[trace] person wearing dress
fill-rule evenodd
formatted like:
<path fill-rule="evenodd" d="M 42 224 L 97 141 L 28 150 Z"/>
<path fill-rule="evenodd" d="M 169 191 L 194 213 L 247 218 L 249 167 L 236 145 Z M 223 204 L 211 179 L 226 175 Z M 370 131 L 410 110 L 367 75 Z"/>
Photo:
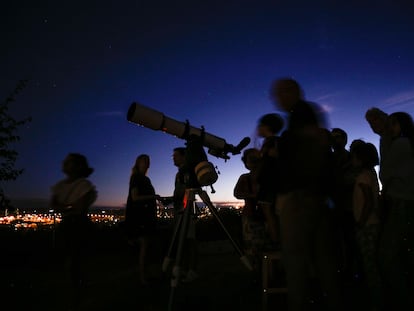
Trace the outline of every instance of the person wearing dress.
<path fill-rule="evenodd" d="M 138 246 L 139 250 L 139 265 L 138 263 L 141 285 L 147 285 L 146 268 L 147 253 L 151 236 L 155 233 L 157 221 L 157 206 L 156 199 L 158 198 L 153 187 L 150 179 L 146 176 L 150 165 L 150 156 L 143 154 L 138 156 L 132 169 L 132 173 L 130 178 L 129 189 L 126 208 L 126 213 L 125 224 L 130 245 Z"/>

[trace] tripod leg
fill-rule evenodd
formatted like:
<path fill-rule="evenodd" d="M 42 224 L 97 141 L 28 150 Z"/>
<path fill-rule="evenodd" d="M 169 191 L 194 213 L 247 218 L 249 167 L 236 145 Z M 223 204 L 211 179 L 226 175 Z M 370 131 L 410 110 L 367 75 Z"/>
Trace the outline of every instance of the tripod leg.
<path fill-rule="evenodd" d="M 174 266 L 172 271 L 171 282 L 171 289 L 170 293 L 169 300 L 168 310 L 171 311 L 172 309 L 174 298 L 175 290 L 178 285 L 179 280 L 181 273 L 181 267 L 182 255 L 189 225 L 189 222 L 191 215 L 194 202 L 194 195 L 190 194 L 193 197 L 188 198 L 186 207 L 185 208 L 182 217 L 181 225 L 179 227 L 179 238 L 177 248 L 176 258 Z M 186 194 L 187 197 L 187 191 Z"/>
<path fill-rule="evenodd" d="M 216 208 L 212 203 L 208 195 L 205 191 L 201 191 L 200 190 L 199 195 L 202 200 L 208 207 L 210 211 L 216 219 L 226 234 L 228 238 L 232 244 L 234 248 L 240 256 L 240 259 L 245 266 L 251 271 L 253 271 L 253 268 L 248 258 L 243 252 L 237 243 L 232 237 L 230 233 L 225 226 Z"/>
<path fill-rule="evenodd" d="M 174 229 L 173 234 L 169 247 L 166 257 L 164 259 L 162 267 L 162 271 L 165 272 L 166 272 L 172 260 L 171 258 L 171 254 L 172 254 L 174 246 L 175 246 L 178 235 L 179 230 L 181 226 L 183 219 L 183 212 L 182 212 L 178 215 Z"/>

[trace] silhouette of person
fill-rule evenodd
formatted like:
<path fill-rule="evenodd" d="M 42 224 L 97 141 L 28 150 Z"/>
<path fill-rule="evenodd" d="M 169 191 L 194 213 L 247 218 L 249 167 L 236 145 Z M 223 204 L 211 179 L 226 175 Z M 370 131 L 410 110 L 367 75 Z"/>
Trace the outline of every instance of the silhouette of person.
<path fill-rule="evenodd" d="M 356 224 L 355 227 L 356 239 L 360 256 L 362 260 L 363 276 L 368 290 L 367 301 L 370 306 L 370 310 L 380 310 L 382 305 L 381 292 L 381 283 L 378 265 L 378 247 L 380 228 L 379 201 L 379 184 L 377 175 L 375 168 L 379 163 L 378 153 L 374 145 L 370 143 L 364 143 L 356 146 L 352 153 L 352 165 L 360 171 L 356 179 L 353 194 L 353 212 Z"/>
<path fill-rule="evenodd" d="M 380 136 L 380 162 L 384 161 L 384 150 L 388 149 L 389 146 L 392 140 L 390 125 L 388 114 L 378 108 L 374 107 L 367 110 L 365 117 L 371 128 L 374 133 Z M 380 169 L 381 167 L 383 165 L 380 165 Z"/>
<path fill-rule="evenodd" d="M 398 310 L 410 310 L 414 309 L 413 297 L 414 259 L 414 148 L 414 126 L 412 118 L 409 114 L 402 112 L 395 112 L 388 117 L 391 140 L 390 144 L 383 148 L 383 157 L 380 174 L 387 211 L 380 247 L 380 262 L 384 280 L 389 289 L 393 307 L 397 306 Z"/>
<path fill-rule="evenodd" d="M 352 141 L 350 145 L 350 155 L 352 160 L 352 154 L 355 148 L 356 147 L 360 145 L 366 144 L 364 143 L 366 142 L 361 139 L 356 139 Z"/>
<path fill-rule="evenodd" d="M 265 242 L 265 228 L 263 212 L 258 206 L 258 200 L 257 196 L 258 192 L 258 188 L 257 177 L 260 166 L 261 154 L 259 150 L 253 148 L 247 149 L 243 152 L 242 161 L 249 172 L 241 175 L 236 184 L 234 190 L 234 196 L 238 199 L 244 200 L 244 206 L 242 212 L 242 230 L 246 254 L 248 255 L 256 272 L 260 271 L 261 253 L 263 250 Z"/>
<path fill-rule="evenodd" d="M 352 200 L 355 180 L 360 169 L 352 166 L 351 153 L 346 149 L 347 139 L 347 134 L 343 129 L 337 128 L 333 128 L 330 134 L 333 153 L 334 187 L 332 197 L 334 204 L 333 214 L 336 222 L 339 242 L 338 248 L 341 259 L 341 267 L 344 272 L 344 276 L 350 280 L 352 280 L 354 276 L 358 271 L 356 257 L 355 223 L 352 208 L 353 205 Z"/>
<path fill-rule="evenodd" d="M 176 174 L 175 179 L 173 199 L 174 213 L 175 215 L 180 212 L 183 208 L 183 198 L 184 200 L 186 186 L 185 181 L 185 170 L 184 172 L 186 161 L 186 147 L 178 147 L 173 150 L 173 161 L 174 165 L 178 168 L 178 172 Z"/>
<path fill-rule="evenodd" d="M 260 152 L 261 156 L 261 161 L 258 173 L 257 174 L 259 188 L 258 189 L 257 197 L 259 206 L 262 210 L 267 226 L 268 233 L 275 247 L 280 242 L 279 235 L 279 226 L 275 208 L 278 176 L 278 162 L 279 148 L 278 143 L 279 139 L 276 135 L 280 132 L 284 125 L 283 119 L 277 114 L 272 113 L 262 116 L 259 120 L 257 130 L 258 136 L 264 139 Z"/>
<path fill-rule="evenodd" d="M 331 131 L 331 140 L 333 152 L 333 157 L 335 169 L 342 170 L 340 171 L 345 171 L 350 164 L 351 159 L 350 158 L 350 152 L 346 149 L 347 141 L 348 137 L 346 132 L 342 129 L 338 128 L 333 128 Z M 341 176 L 341 173 L 337 174 Z"/>
<path fill-rule="evenodd" d="M 159 196 L 155 192 L 150 179 L 146 176 L 150 165 L 150 158 L 147 154 L 142 154 L 137 157 L 131 173 L 126 209 L 125 224 L 130 244 L 139 246 L 139 261 L 138 265 L 140 277 L 140 281 L 142 285 L 147 285 L 146 264 L 150 239 L 155 233 L 157 222 L 157 205 L 156 200 Z"/>
<path fill-rule="evenodd" d="M 305 101 L 302 89 L 294 79 L 279 79 L 272 84 L 271 95 L 277 106 L 290 114 L 287 129 L 282 135 L 280 145 L 280 175 L 279 192 L 276 205 L 280 215 L 283 262 L 286 272 L 288 291 L 288 302 L 290 310 L 294 311 L 305 310 L 309 291 L 307 284 L 310 266 L 314 267 L 316 274 L 319 279 L 326 297 L 326 302 L 330 310 L 342 310 L 342 304 L 339 286 L 331 223 L 327 200 L 332 182 L 332 158 L 329 137 L 323 123 L 325 121 L 316 105 Z"/>
<path fill-rule="evenodd" d="M 173 194 L 174 210 L 175 224 L 177 224 L 178 216 L 183 213 L 184 203 L 184 199 L 186 188 L 185 176 L 186 154 L 186 148 L 182 147 L 174 148 L 173 155 L 173 160 L 174 164 L 178 169 L 175 180 L 174 195 Z M 196 218 L 191 217 L 188 224 L 188 231 L 184 249 L 185 254 L 184 258 L 188 260 L 187 265 L 187 272 L 181 281 L 186 282 L 190 282 L 198 278 L 198 274 L 196 271 L 198 260 L 198 247 L 196 237 Z"/>
<path fill-rule="evenodd" d="M 66 259 L 66 267 L 69 273 L 74 291 L 71 299 L 73 304 L 78 304 L 80 297 L 80 291 L 84 284 L 84 269 L 82 269 L 82 260 L 85 255 L 84 253 L 85 241 L 87 240 L 90 221 L 87 214 L 89 208 L 95 201 L 97 197 L 97 193 L 94 185 L 87 179 L 92 174 L 93 169 L 89 167 L 87 160 L 85 156 L 77 153 L 69 153 L 63 161 L 62 170 L 66 177 L 54 185 L 51 189 L 52 194 L 50 204 L 51 208 L 62 214 L 62 220 L 58 229 L 62 237 L 63 247 Z"/>

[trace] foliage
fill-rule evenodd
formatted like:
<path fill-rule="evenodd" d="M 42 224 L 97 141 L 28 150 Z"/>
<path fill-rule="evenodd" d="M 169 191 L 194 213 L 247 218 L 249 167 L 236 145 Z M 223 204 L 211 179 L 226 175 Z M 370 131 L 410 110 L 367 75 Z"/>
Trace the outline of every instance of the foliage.
<path fill-rule="evenodd" d="M 21 120 L 17 120 L 10 114 L 9 109 L 10 104 L 15 101 L 16 96 L 26 87 L 28 80 L 21 80 L 10 95 L 6 98 L 4 102 L 0 103 L 0 208 L 9 205 L 9 201 L 5 197 L 5 195 L 1 185 L 6 181 L 16 180 L 17 177 L 23 173 L 23 169 L 17 169 L 15 166 L 18 156 L 18 152 L 13 149 L 12 145 L 20 140 L 20 136 L 17 134 L 18 128 L 26 124 L 31 121 L 30 117 Z"/>

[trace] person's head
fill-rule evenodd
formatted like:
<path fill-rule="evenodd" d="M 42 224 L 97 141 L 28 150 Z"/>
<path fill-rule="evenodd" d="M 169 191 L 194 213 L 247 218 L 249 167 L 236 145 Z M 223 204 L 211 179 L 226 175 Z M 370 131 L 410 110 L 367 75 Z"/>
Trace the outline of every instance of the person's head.
<path fill-rule="evenodd" d="M 388 119 L 388 115 L 383 111 L 379 109 L 374 107 L 375 108 L 371 108 L 366 112 L 365 117 L 371 128 L 373 132 L 379 135 L 383 135 L 386 133 L 387 129 Z"/>
<path fill-rule="evenodd" d="M 275 113 L 270 113 L 272 114 L 267 114 L 261 117 L 258 122 L 257 131 L 258 136 L 265 138 L 268 137 L 273 136 L 280 132 L 284 125 L 284 123 L 283 118 L 279 115 Z"/>
<path fill-rule="evenodd" d="M 173 161 L 175 166 L 179 168 L 183 166 L 185 164 L 186 148 L 182 147 L 178 147 L 173 150 Z"/>
<path fill-rule="evenodd" d="M 63 162 L 62 167 L 62 171 L 70 178 L 87 178 L 93 173 L 94 169 L 89 167 L 88 162 L 85 156 L 81 154 L 77 153 L 71 153 L 66 156 L 66 157 Z"/>
<path fill-rule="evenodd" d="M 248 170 L 253 171 L 257 169 L 259 167 L 261 155 L 259 150 L 254 148 L 249 148 L 251 149 L 246 149 L 243 153 L 242 160 L 245 166 Z"/>
<path fill-rule="evenodd" d="M 275 104 L 277 104 L 283 110 L 289 112 L 292 110 L 298 101 L 304 98 L 303 90 L 297 81 L 293 79 L 289 78 L 283 78 L 273 82 L 271 88 L 271 97 Z"/>
<path fill-rule="evenodd" d="M 351 154 L 352 154 L 355 148 L 356 147 L 360 145 L 365 144 L 365 143 L 366 142 L 361 139 L 356 139 L 351 142 L 349 150 Z"/>
<path fill-rule="evenodd" d="M 410 138 L 414 136 L 414 125 L 413 120 L 410 114 L 403 112 L 396 112 L 394 113 L 393 113 L 389 116 L 390 126 L 391 135 L 394 137 L 408 137 Z"/>
<path fill-rule="evenodd" d="M 347 138 L 348 140 L 347 134 L 343 129 L 337 128 L 333 128 L 331 131 L 330 135 L 331 137 L 332 148 L 335 150 L 344 150 L 347 143 Z"/>
<path fill-rule="evenodd" d="M 358 145 L 354 147 L 352 154 L 352 162 L 354 167 L 356 167 L 368 169 L 372 169 L 379 164 L 379 156 L 376 148 L 373 144 L 364 142 L 364 143 Z"/>
<path fill-rule="evenodd" d="M 132 169 L 132 174 L 136 174 L 137 173 L 141 174 L 146 175 L 150 166 L 150 159 L 149 155 L 145 154 L 140 154 L 136 159 L 134 167 Z"/>

